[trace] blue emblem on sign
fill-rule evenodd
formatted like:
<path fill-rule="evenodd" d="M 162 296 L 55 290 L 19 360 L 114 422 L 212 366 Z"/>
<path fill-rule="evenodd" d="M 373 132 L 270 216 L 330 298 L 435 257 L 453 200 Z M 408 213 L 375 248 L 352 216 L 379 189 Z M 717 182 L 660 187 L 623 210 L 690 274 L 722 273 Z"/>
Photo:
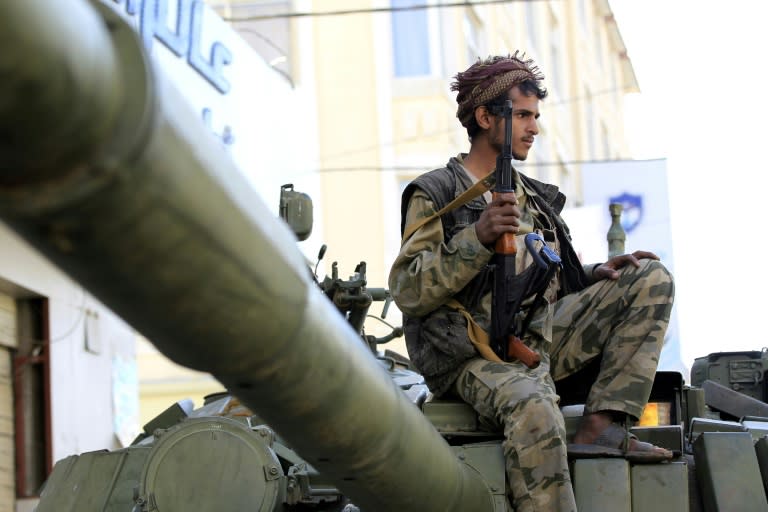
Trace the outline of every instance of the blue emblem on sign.
<path fill-rule="evenodd" d="M 620 203 L 623 207 L 621 219 L 621 224 L 627 234 L 629 233 L 639 225 L 642 219 L 643 213 L 642 196 L 630 194 L 626 192 L 618 196 L 612 197 L 609 199 L 609 203 Z"/>

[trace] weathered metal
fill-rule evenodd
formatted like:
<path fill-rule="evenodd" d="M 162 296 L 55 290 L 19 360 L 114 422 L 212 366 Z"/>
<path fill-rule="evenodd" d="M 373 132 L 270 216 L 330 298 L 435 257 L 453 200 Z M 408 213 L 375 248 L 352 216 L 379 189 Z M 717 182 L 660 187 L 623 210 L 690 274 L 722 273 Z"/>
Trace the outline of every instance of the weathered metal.
<path fill-rule="evenodd" d="M 356 279 L 313 282 L 293 234 L 262 204 L 220 145 L 149 62 L 136 33 L 103 3 L 80 0 L 0 0 L 0 46 L 14 49 L 0 56 L 0 218 L 180 364 L 210 372 L 250 409 L 231 396 L 217 397 L 191 413 L 176 405 L 150 422 L 134 444 L 123 450 L 73 455 L 58 462 L 44 490 L 39 512 L 99 511 L 240 510 L 277 511 L 295 505 L 338 511 L 493 511 L 507 510 L 501 432 L 487 429 L 465 402 L 427 400 L 421 376 L 386 371 L 369 349 L 390 338 L 359 336 L 370 300 L 389 300 L 386 289 L 365 289 L 365 264 L 358 266 Z M 701 389 L 685 387 L 681 375 L 658 372 L 650 398 L 660 427 L 634 427 L 637 437 L 685 453 L 674 464 L 635 466 L 622 459 L 576 460 L 572 477 L 580 510 L 659 510 L 659 499 L 668 510 L 721 510 L 766 510 L 768 412 L 753 399 L 764 390 L 766 352 L 713 354 L 694 368 L 694 383 L 713 378 L 735 390 L 726 392 L 709 382 Z M 291 222 L 307 235 L 312 223 L 300 216 Z M 736 421 L 715 419 L 729 415 L 759 414 Z M 570 438 L 574 434 L 576 417 L 565 417 Z M 689 486 L 686 471 L 696 476 Z"/>
<path fill-rule="evenodd" d="M 0 136 L 4 158 L 0 171 L 0 216 L 10 227 L 154 343 L 165 355 L 185 366 L 209 372 L 266 421 L 359 506 L 367 510 L 493 511 L 491 492 L 475 470 L 457 460 L 444 440 L 394 383 L 311 279 L 291 232 L 260 201 L 220 145 L 149 62 L 134 31 L 107 7 L 78 0 L 5 0 L 0 3 L 0 44 L 15 50 L 0 54 Z"/>

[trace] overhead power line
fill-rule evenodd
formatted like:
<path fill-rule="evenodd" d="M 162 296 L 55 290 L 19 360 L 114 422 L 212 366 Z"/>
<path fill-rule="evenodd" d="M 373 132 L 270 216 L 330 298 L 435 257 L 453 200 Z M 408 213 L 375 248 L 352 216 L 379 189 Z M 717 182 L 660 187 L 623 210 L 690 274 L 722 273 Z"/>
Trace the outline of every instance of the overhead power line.
<path fill-rule="evenodd" d="M 326 173 L 375 172 L 423 172 L 429 169 L 429 165 L 423 166 L 361 166 L 351 167 L 321 168 L 316 171 L 322 174 Z M 546 167 L 568 165 L 595 164 L 625 162 L 642 162 L 663 160 L 666 158 L 635 159 L 625 158 L 610 158 L 608 159 L 593 159 L 539 162 L 527 162 L 517 165 L 521 168 Z"/>
<path fill-rule="evenodd" d="M 433 4 L 421 4 L 408 6 L 392 7 L 368 8 L 353 9 L 329 11 L 307 12 L 299 12 L 272 14 L 256 15 L 237 17 L 223 17 L 225 21 L 235 22 L 250 21 L 260 21 L 274 19 L 308 17 L 333 16 L 356 14 L 382 13 L 391 12 L 424 10 L 434 8 L 473 7 L 474 6 L 517 2 L 540 1 L 548 1 L 546 0 L 478 0 L 474 1 L 469 1 L 445 3 Z M 248 7 L 242 4 L 238 6 Z"/>
<path fill-rule="evenodd" d="M 382 147 L 392 147 L 407 144 L 427 138 L 433 137 L 437 137 L 453 133 L 456 129 L 463 130 L 457 126 L 451 126 L 430 132 L 375 144 L 326 156 L 326 159 L 338 159 L 378 149 Z M 584 95 L 561 99 L 557 101 L 546 101 L 540 104 L 542 111 L 548 108 L 587 100 L 598 96 L 631 90 L 631 87 L 614 87 L 593 92 L 590 96 Z"/>

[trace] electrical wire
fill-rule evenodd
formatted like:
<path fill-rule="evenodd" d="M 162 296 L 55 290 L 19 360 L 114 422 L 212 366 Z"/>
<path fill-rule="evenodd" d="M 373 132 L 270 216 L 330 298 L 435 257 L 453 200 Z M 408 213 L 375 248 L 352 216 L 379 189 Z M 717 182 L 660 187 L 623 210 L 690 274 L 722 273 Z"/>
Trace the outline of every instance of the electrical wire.
<path fill-rule="evenodd" d="M 285 56 L 287 52 L 278 46 L 266 36 L 253 29 L 247 28 L 238 28 L 237 31 L 251 34 L 258 38 L 270 47 L 278 52 L 280 56 Z M 295 89 L 295 84 L 291 76 L 286 72 L 275 65 L 268 63 L 271 68 L 287 80 L 292 89 Z"/>
<path fill-rule="evenodd" d="M 457 128 L 453 126 L 451 127 L 420 135 L 403 138 L 379 144 L 325 156 L 324 159 L 333 159 L 342 158 L 383 148 L 390 148 L 416 141 L 449 134 Z M 548 108 L 582 101 L 603 95 L 626 91 L 633 89 L 630 85 L 621 87 L 615 87 L 594 92 L 588 96 L 582 95 L 551 102 L 546 102 L 541 103 L 541 109 L 544 111 Z"/>
<path fill-rule="evenodd" d="M 275 19 L 309 17 L 336 16 L 355 14 L 369 14 L 393 12 L 423 10 L 435 8 L 472 7 L 482 5 L 498 4 L 518 2 L 549 1 L 550 0 L 477 0 L 475 1 L 469 1 L 449 3 L 427 4 L 420 4 L 408 6 L 392 7 L 367 8 L 313 12 L 300 12 L 246 16 L 242 17 L 224 17 L 223 20 L 231 22 L 252 21 L 261 21 Z M 248 7 L 248 4 L 232 5 L 229 7 Z"/>
<path fill-rule="evenodd" d="M 610 158 L 608 159 L 590 159 L 541 162 L 527 162 L 518 165 L 520 168 L 541 167 L 548 167 L 566 165 L 599 164 L 606 163 L 629 162 L 646 162 L 664 160 L 666 158 L 635 159 L 625 158 Z M 331 173 L 374 172 L 423 172 L 430 166 L 358 166 L 356 167 L 320 168 L 315 171 L 321 174 Z"/>

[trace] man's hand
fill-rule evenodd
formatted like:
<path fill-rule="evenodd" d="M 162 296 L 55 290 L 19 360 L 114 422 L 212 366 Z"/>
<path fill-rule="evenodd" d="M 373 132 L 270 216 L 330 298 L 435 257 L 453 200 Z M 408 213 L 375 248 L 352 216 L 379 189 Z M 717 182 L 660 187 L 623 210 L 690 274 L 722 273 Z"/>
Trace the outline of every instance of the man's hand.
<path fill-rule="evenodd" d="M 487 246 L 493 244 L 504 233 L 511 233 L 516 234 L 519 229 L 519 219 L 521 215 L 515 193 L 510 192 L 498 195 L 486 208 L 482 213 L 475 225 L 476 234 L 479 240 L 482 244 Z"/>
<path fill-rule="evenodd" d="M 594 280 L 597 281 L 604 279 L 609 279 L 613 280 L 618 279 L 619 275 L 618 270 L 630 264 L 636 267 L 640 266 L 639 260 L 644 259 L 648 259 L 659 260 L 659 257 L 653 253 L 646 251 L 636 251 L 631 254 L 626 254 L 613 257 L 604 263 L 594 268 L 593 273 Z"/>

